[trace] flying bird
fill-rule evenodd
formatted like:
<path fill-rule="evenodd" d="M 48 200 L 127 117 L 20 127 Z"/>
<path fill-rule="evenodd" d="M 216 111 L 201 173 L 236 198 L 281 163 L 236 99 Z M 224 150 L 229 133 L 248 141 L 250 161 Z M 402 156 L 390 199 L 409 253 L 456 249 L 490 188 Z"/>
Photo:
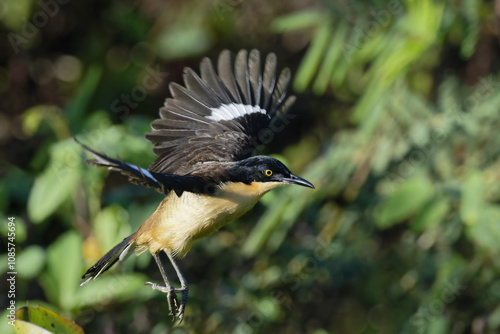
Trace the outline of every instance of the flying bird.
<path fill-rule="evenodd" d="M 264 134 L 284 115 L 295 100 L 294 96 L 287 97 L 287 88 L 291 78 L 290 70 L 286 68 L 277 74 L 277 60 L 275 54 L 269 53 L 262 65 L 259 51 L 240 50 L 233 61 L 231 53 L 225 49 L 218 58 L 217 71 L 209 58 L 204 58 L 200 65 L 200 75 L 190 68 L 185 68 L 183 76 L 185 87 L 173 82 L 168 85 L 173 98 L 167 98 L 159 113 L 160 117 L 152 122 L 150 131 L 144 135 L 153 145 L 153 151 L 157 158 L 147 169 L 107 157 L 80 143 L 95 159 L 86 161 L 91 165 L 103 166 L 126 175 L 131 182 L 153 188 L 166 195 L 157 209 L 137 230 L 109 251 L 83 275 L 82 285 L 97 278 L 118 261 L 122 261 L 133 252 L 149 251 L 156 261 L 165 285 L 147 282 L 153 289 L 166 293 L 170 315 L 182 321 L 188 297 L 188 285 L 175 259 L 183 258 L 190 249 L 193 242 L 215 232 L 227 223 L 241 216 L 253 207 L 264 194 L 273 189 L 290 184 L 314 188 L 311 183 L 293 173 L 279 160 L 264 155 L 252 156 L 256 147 L 263 144 Z M 160 257 L 161 251 L 166 254 L 179 279 L 180 289 L 173 286 Z M 181 296 L 180 304 L 177 298 L 178 292 Z"/>

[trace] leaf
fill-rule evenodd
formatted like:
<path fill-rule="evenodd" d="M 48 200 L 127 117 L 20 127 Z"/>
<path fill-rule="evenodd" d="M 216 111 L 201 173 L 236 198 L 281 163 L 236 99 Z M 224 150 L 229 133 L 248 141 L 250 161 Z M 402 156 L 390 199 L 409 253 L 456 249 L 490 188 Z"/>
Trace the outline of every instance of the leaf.
<path fill-rule="evenodd" d="M 467 236 L 476 244 L 487 250 L 492 251 L 500 249 L 500 243 L 497 241 L 500 240 L 500 224 L 498 223 L 500 220 L 500 207 L 491 205 L 488 205 L 480 210 L 477 220 L 472 224 L 466 224 L 467 228 Z"/>
<path fill-rule="evenodd" d="M 478 222 L 482 213 L 485 204 L 483 199 L 484 187 L 481 172 L 474 169 L 469 171 L 462 185 L 461 190 L 462 197 L 460 209 L 460 214 L 464 223 L 468 225 L 473 225 Z"/>
<path fill-rule="evenodd" d="M 174 26 L 164 30 L 159 36 L 155 43 L 158 51 L 158 55 L 166 59 L 175 59 L 184 58 L 203 53 L 213 44 L 213 38 L 207 30 L 203 26 L 194 24 L 189 24 L 185 26 Z M 176 45 L 176 47 L 172 49 L 172 45 Z"/>
<path fill-rule="evenodd" d="M 422 232 L 429 228 L 437 226 L 443 219 L 447 213 L 449 209 L 450 205 L 449 201 L 446 197 L 442 197 L 437 199 L 433 199 L 427 203 L 423 209 L 419 212 L 417 216 L 413 221 L 411 227 L 413 231 L 418 232 Z"/>
<path fill-rule="evenodd" d="M 43 221 L 56 211 L 63 203 L 71 198 L 72 191 L 75 189 L 79 179 L 79 169 L 77 168 L 80 161 L 79 157 L 75 151 L 71 149 L 71 145 L 75 145 L 72 139 L 69 139 L 52 145 L 50 155 L 51 159 L 48 165 L 42 174 L 36 179 L 28 199 L 27 209 L 30 219 L 35 223 L 39 223 Z"/>
<path fill-rule="evenodd" d="M 479 21 L 480 13 L 479 15 L 480 2 L 472 0 L 466 0 L 461 2 L 465 20 L 465 35 L 462 41 L 460 49 L 460 53 L 464 59 L 468 58 L 472 56 L 476 49 L 476 45 L 479 39 L 480 25 Z"/>
<path fill-rule="evenodd" d="M 280 33 L 317 26 L 318 22 L 322 22 L 326 19 L 324 13 L 317 11 L 301 11 L 279 17 L 274 20 L 271 25 L 271 29 L 275 32 Z"/>
<path fill-rule="evenodd" d="M 428 330 L 425 332 L 429 334 L 434 334 L 449 333 L 450 331 L 450 321 L 444 316 L 442 315 L 438 315 L 440 316 L 434 317 L 430 320 Z"/>
<path fill-rule="evenodd" d="M 288 197 L 281 196 L 273 203 L 259 220 L 248 237 L 242 249 L 242 254 L 246 257 L 253 257 L 261 249 L 270 236 L 280 223 L 283 211 L 286 207 L 286 203 L 288 202 Z"/>
<path fill-rule="evenodd" d="M 23 250 L 18 254 L 17 263 L 17 270 L 20 277 L 27 279 L 31 279 L 36 277 L 40 272 L 44 266 L 46 259 L 46 255 L 45 250 L 41 247 L 37 245 L 32 245 Z"/>
<path fill-rule="evenodd" d="M 333 23 L 326 19 L 317 29 L 306 55 L 300 65 L 297 71 L 293 84 L 294 89 L 298 92 L 303 92 L 313 79 L 317 71 L 327 47 L 333 33 Z"/>
<path fill-rule="evenodd" d="M 461 295 L 466 287 L 463 283 L 463 279 L 466 262 L 461 256 L 455 254 L 440 263 L 440 266 L 436 274 L 436 278 L 432 287 L 432 298 L 445 304 L 454 301 L 457 297 Z"/>
<path fill-rule="evenodd" d="M 387 228 L 397 223 L 400 223 L 404 221 L 417 213 L 432 196 L 434 191 L 432 186 L 426 177 L 419 176 L 408 180 L 399 186 L 390 197 L 385 200 L 378 208 L 375 214 L 375 223 L 381 228 Z"/>
<path fill-rule="evenodd" d="M 18 19 L 21 18 L 26 18 L 33 14 L 33 2 L 29 0 L 21 0 L 17 1 L 8 2 L 6 1 L 2 3 L 4 13 L 8 13 L 8 15 L 3 15 L 1 20 L 3 25 L 4 25 L 10 30 L 18 31 L 19 33 L 23 30 L 20 29 L 26 29 L 26 21 Z M 36 44 L 35 40 L 33 37 L 28 43 L 28 45 L 23 45 L 22 49 L 29 49 L 33 42 Z M 17 46 L 13 48 L 16 50 Z"/>
<path fill-rule="evenodd" d="M 500 306 L 498 306 L 489 314 L 488 319 L 488 324 L 491 329 L 498 329 L 500 326 Z"/>
<path fill-rule="evenodd" d="M 16 228 L 16 243 L 22 243 L 26 240 L 27 234 L 27 230 L 26 223 L 21 216 L 14 216 L 15 220 L 14 220 Z M 9 231 L 9 229 L 8 224 L 0 224 L 0 234 L 6 236 L 8 235 Z M 9 216 L 5 216 L 2 214 L 0 214 L 0 221 L 8 221 Z M 1 266 L 5 264 L 0 264 L 0 266 Z"/>
<path fill-rule="evenodd" d="M 26 321 L 20 320 L 16 320 L 16 324 L 14 328 L 15 333 L 24 334 L 52 334 L 55 333 L 48 330 L 36 325 Z"/>
<path fill-rule="evenodd" d="M 318 95 L 324 94 L 331 80 L 332 75 L 336 65 L 338 62 L 342 54 L 342 44 L 346 38 L 348 31 L 348 25 L 343 22 L 338 24 L 329 44 L 328 50 L 325 53 L 324 59 L 313 86 L 313 92 Z"/>
<path fill-rule="evenodd" d="M 85 71 L 85 75 L 76 95 L 72 101 L 66 106 L 65 113 L 67 115 L 72 133 L 78 133 L 82 126 L 82 118 L 97 88 L 102 75 L 102 66 L 100 65 L 93 64 Z"/>
<path fill-rule="evenodd" d="M 82 334 L 84 333 L 82 328 L 73 322 L 38 304 L 36 307 L 28 306 L 21 308 L 16 311 L 16 327 L 15 329 L 16 333 L 29 334 L 37 334 L 54 333 L 77 334 Z"/>
<path fill-rule="evenodd" d="M 23 113 L 23 122 L 22 126 L 23 128 L 23 132 L 29 136 L 31 136 L 35 134 L 43 118 L 45 113 L 44 108 L 48 108 L 45 106 L 39 106 L 41 105 L 30 108 Z"/>
<path fill-rule="evenodd" d="M 47 251 L 47 269 L 40 278 L 40 281 L 52 302 L 56 303 L 64 310 L 71 310 L 77 305 L 78 301 L 76 297 L 76 291 L 79 286 L 83 267 L 83 263 L 81 254 L 82 244 L 82 238 L 76 231 L 69 231 L 60 236 L 57 240 L 50 245 Z"/>
<path fill-rule="evenodd" d="M 77 306 L 81 308 L 96 305 L 102 305 L 110 302 L 114 300 L 134 300 L 136 301 L 141 298 L 148 299 L 158 295 L 158 292 L 143 284 L 149 279 L 145 275 L 136 273 L 126 274 L 117 273 L 114 268 L 104 274 L 95 281 L 91 281 L 83 286 L 79 287 L 76 292 L 75 301 L 77 301 Z"/>
<path fill-rule="evenodd" d="M 131 233 L 130 226 L 126 223 L 128 220 L 128 214 L 119 204 L 115 204 L 107 207 L 100 211 L 96 217 L 93 224 L 95 234 L 99 240 L 102 247 L 106 252 L 120 242 L 125 237 Z"/>
<path fill-rule="evenodd" d="M 60 108 L 56 106 L 48 105 L 38 105 L 26 110 L 23 114 L 23 130 L 27 135 L 31 136 L 35 134 L 38 130 L 42 121 L 45 121 L 50 127 L 57 136 L 57 137 L 62 140 L 71 136 L 66 123 L 66 119 L 62 115 Z"/>

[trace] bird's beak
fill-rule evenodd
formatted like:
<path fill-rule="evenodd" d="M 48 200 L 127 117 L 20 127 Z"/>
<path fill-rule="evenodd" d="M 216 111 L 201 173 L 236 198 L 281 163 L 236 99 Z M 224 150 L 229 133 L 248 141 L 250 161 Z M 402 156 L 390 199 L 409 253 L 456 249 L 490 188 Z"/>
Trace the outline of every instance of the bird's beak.
<path fill-rule="evenodd" d="M 303 186 L 311 188 L 315 188 L 313 184 L 306 180 L 300 177 L 293 174 L 290 174 L 290 177 L 286 178 L 282 178 L 284 179 L 282 181 L 287 183 L 300 185 Z"/>

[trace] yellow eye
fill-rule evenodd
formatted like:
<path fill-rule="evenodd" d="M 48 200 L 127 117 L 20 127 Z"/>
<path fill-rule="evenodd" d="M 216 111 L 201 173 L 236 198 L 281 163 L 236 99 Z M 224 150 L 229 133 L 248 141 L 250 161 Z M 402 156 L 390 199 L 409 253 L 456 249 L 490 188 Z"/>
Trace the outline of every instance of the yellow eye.
<path fill-rule="evenodd" d="M 274 173 L 269 169 L 267 169 L 265 172 L 266 176 L 270 176 Z"/>

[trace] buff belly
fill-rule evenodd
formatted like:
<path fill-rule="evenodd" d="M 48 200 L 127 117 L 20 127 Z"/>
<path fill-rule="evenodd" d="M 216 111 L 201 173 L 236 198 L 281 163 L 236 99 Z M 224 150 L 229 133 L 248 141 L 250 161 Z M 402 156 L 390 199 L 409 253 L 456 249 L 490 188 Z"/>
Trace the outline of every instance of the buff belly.
<path fill-rule="evenodd" d="M 266 192 L 283 184 L 269 181 L 268 183 L 253 183 L 249 185 L 241 183 L 234 183 L 221 187 L 214 196 L 184 192 L 180 198 L 174 193 L 170 193 L 162 202 L 155 212 L 139 229 L 136 233 L 135 244 L 140 248 L 148 248 L 152 254 L 164 250 L 182 258 L 190 249 L 193 241 L 212 234 L 228 222 L 239 217 L 252 208 Z"/>

